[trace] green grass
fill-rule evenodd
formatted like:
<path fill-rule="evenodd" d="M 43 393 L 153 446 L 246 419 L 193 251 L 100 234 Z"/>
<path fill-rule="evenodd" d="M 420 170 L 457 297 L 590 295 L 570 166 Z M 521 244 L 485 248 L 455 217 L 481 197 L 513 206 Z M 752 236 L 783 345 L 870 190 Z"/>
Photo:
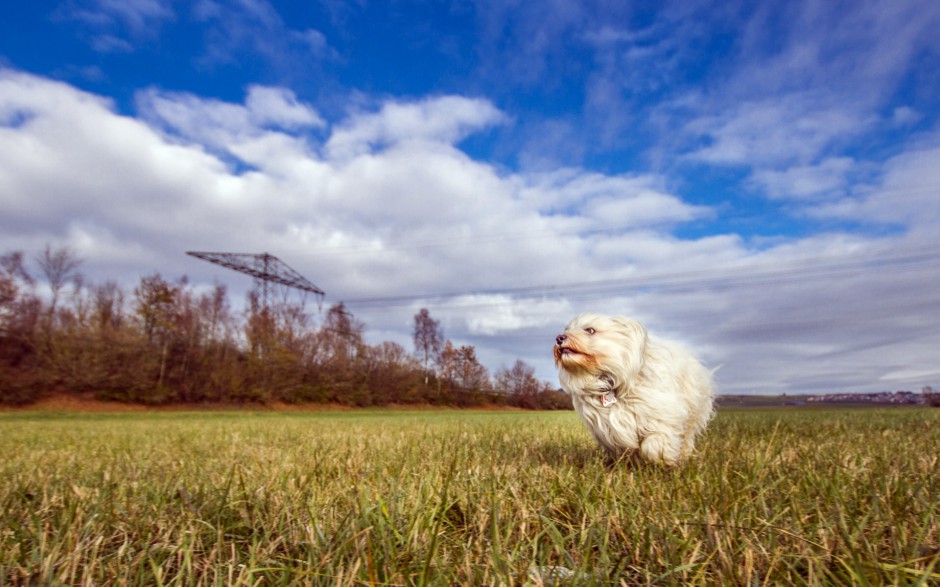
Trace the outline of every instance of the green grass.
<path fill-rule="evenodd" d="M 723 410 L 710 427 L 697 458 L 682 470 L 607 465 L 574 413 L 472 412 L 457 411 L 304 413 L 0 414 L 0 584 L 264 585 L 315 584 L 487 585 L 537 583 L 553 569 L 566 574 L 568 584 L 756 585 L 922 585 L 940 582 L 940 410 L 895 408 L 856 410 Z"/>

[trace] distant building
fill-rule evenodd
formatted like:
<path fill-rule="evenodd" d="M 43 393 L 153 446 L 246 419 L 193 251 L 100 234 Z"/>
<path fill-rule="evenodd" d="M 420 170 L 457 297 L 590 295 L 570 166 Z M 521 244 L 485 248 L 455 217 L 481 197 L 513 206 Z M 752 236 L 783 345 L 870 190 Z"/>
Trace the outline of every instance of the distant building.
<path fill-rule="evenodd" d="M 868 403 L 902 405 L 924 405 L 927 403 L 924 395 L 908 391 L 886 391 L 874 393 L 853 393 L 825 394 L 808 397 L 806 401 L 816 403 Z"/>

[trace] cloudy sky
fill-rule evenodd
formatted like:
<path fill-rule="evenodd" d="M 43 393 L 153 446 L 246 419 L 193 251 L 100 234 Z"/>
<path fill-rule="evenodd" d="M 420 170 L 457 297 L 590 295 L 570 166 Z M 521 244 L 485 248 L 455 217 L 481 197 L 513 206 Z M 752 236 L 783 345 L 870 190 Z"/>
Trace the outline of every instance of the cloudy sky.
<path fill-rule="evenodd" d="M 538 2 L 179 0 L 66 0 L 6 3 L 0 19 L 0 253 L 22 250 L 31 258 L 48 243 L 76 250 L 88 281 L 118 280 L 130 290 L 143 275 L 186 276 L 199 288 L 223 282 L 240 304 L 249 279 L 185 255 L 185 250 L 273 253 L 326 291 L 325 306 L 342 301 L 366 324 L 369 341 L 395 340 L 410 349 L 413 315 L 424 306 L 457 344 L 473 344 L 491 372 L 524 359 L 545 380 L 557 382 L 551 360 L 552 339 L 575 314 L 589 310 L 636 316 L 656 335 L 685 342 L 714 367 L 723 393 L 870 391 L 940 386 L 940 3 L 934 0 L 746 2 L 707 0 L 644 2 L 557 0 Z"/>

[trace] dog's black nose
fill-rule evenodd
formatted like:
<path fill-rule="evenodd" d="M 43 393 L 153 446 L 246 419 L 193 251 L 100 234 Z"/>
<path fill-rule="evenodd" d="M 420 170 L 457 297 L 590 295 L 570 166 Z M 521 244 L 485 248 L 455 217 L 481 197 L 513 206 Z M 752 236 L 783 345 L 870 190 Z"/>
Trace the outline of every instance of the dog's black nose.
<path fill-rule="evenodd" d="M 556 344 L 561 345 L 567 338 L 566 334 L 561 334 L 556 337 Z"/>

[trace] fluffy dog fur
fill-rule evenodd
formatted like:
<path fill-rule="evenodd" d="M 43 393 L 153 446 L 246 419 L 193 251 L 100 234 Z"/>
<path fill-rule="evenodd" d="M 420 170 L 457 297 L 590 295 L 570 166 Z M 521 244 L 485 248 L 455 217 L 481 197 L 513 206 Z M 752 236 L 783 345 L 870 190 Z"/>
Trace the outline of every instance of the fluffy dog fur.
<path fill-rule="evenodd" d="M 570 321 L 563 334 L 556 336 L 554 356 L 562 388 L 571 395 L 574 407 L 595 439 L 614 458 L 638 458 L 647 462 L 679 465 L 692 455 L 697 435 L 704 430 L 713 412 L 713 390 L 712 373 L 680 345 L 650 338 L 642 324 L 628 318 L 595 314 L 583 314 Z"/>

